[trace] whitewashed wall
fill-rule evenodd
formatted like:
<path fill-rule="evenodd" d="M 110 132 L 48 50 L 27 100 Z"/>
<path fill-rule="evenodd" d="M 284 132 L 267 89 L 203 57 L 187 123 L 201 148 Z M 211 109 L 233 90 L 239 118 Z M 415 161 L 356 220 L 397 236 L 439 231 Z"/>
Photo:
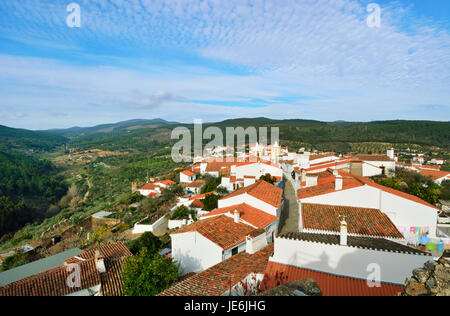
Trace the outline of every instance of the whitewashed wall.
<path fill-rule="evenodd" d="M 222 261 L 222 248 L 212 242 L 197 232 L 185 232 L 187 233 L 171 234 L 172 253 L 173 259 L 180 264 L 179 271 L 182 275 L 192 272 L 200 272 Z"/>
<path fill-rule="evenodd" d="M 400 284 L 404 284 L 405 278 L 410 277 L 413 269 L 420 267 L 428 260 L 432 260 L 432 256 L 417 255 L 380 251 L 335 245 L 332 245 L 280 238 L 275 238 L 274 254 L 270 261 L 302 268 L 362 279 L 366 279 L 373 270 L 368 270 L 370 264 L 377 264 L 380 268 L 380 281 Z"/>
<path fill-rule="evenodd" d="M 133 234 L 138 234 L 146 232 L 151 232 L 155 231 L 158 227 L 167 223 L 167 218 L 164 216 L 161 217 L 161 218 L 156 221 L 152 224 L 147 224 L 149 225 L 136 223 L 132 231 Z"/>

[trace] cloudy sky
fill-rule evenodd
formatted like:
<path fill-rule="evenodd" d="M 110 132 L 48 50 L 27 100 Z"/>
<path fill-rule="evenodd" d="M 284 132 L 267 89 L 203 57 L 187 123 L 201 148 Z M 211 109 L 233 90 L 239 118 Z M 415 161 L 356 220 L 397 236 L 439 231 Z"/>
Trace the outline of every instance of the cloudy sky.
<path fill-rule="evenodd" d="M 213 121 L 237 117 L 303 118 L 331 121 L 339 120 L 366 121 L 385 119 L 415 119 L 450 120 L 450 0 L 385 1 L 337 0 L 76 0 L 80 8 L 81 26 L 70 28 L 67 23 L 69 0 L 0 0 L 0 124 L 14 127 L 41 129 L 86 126 L 137 118 L 161 118 L 173 121 L 192 122 L 194 118 Z M 379 28 L 367 23 L 367 17 L 375 12 L 368 12 L 367 5 L 374 2 L 381 8 Z"/>

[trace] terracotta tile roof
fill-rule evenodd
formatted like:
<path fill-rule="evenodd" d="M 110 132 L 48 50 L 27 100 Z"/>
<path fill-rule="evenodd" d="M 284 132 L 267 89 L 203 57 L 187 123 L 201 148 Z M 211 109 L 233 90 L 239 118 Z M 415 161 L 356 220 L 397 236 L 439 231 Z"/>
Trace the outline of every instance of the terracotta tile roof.
<path fill-rule="evenodd" d="M 100 275 L 101 281 L 101 296 L 122 296 L 123 287 L 122 280 L 122 276 L 123 266 L 126 260 L 125 256 L 120 258 L 106 260 L 105 264 L 107 272 Z"/>
<path fill-rule="evenodd" d="M 197 188 L 202 186 L 206 183 L 205 182 L 204 180 L 198 180 L 194 181 L 186 185 L 186 187 L 193 188 Z"/>
<path fill-rule="evenodd" d="M 252 273 L 262 274 L 266 269 L 269 257 L 273 254 L 273 243 L 263 249 L 252 255 L 245 252 L 241 252 L 222 262 L 198 274 L 196 274 L 178 283 L 158 295 L 162 296 L 220 296 L 229 290 L 231 286 L 236 285 Z"/>
<path fill-rule="evenodd" d="M 444 171 L 423 169 L 419 171 L 419 172 L 426 177 L 430 177 L 434 180 L 435 180 L 446 177 L 446 176 L 450 175 L 450 172 Z"/>
<path fill-rule="evenodd" d="M 280 207 L 282 196 L 283 190 L 263 180 L 259 180 L 253 184 L 246 187 L 241 188 L 226 196 L 220 199 L 222 200 L 229 199 L 227 198 L 238 196 L 245 193 L 250 195 L 275 207 Z"/>
<path fill-rule="evenodd" d="M 300 199 L 317 196 L 334 192 L 339 192 L 335 190 L 335 179 L 333 179 L 325 182 L 319 183 L 315 186 L 304 188 L 297 190 L 297 198 Z M 354 178 L 350 176 L 345 176 L 344 174 L 343 179 L 343 185 L 340 191 L 350 189 L 361 186 L 364 184 Z M 341 173 L 338 174 L 342 175 Z"/>
<path fill-rule="evenodd" d="M 343 176 L 343 187 L 340 191 L 353 188 L 364 185 L 367 185 L 378 189 L 383 191 L 415 202 L 421 204 L 425 205 L 432 208 L 437 209 L 436 207 L 429 203 L 415 196 L 378 184 L 371 180 L 367 178 L 360 176 L 352 174 L 342 170 L 338 170 L 339 175 Z M 297 195 L 298 199 L 302 199 L 310 197 L 317 196 L 330 193 L 335 192 L 335 186 L 334 181 L 332 182 L 323 183 L 315 186 L 304 188 L 297 190 Z"/>
<path fill-rule="evenodd" d="M 197 232 L 214 243 L 218 245 L 223 249 L 226 250 L 235 246 L 245 241 L 246 236 L 255 229 L 247 224 L 239 223 L 235 223 L 233 219 L 225 215 L 221 215 L 210 218 L 197 221 L 189 225 L 184 226 L 171 233 L 176 234 L 196 231 Z"/>
<path fill-rule="evenodd" d="M 431 254 L 403 245 L 399 243 L 381 238 L 347 236 L 347 243 L 348 247 L 368 249 L 379 251 L 396 252 L 418 255 L 431 256 Z M 315 243 L 334 245 L 340 245 L 340 236 L 336 234 L 324 234 L 301 232 L 291 232 L 283 234 L 277 236 L 278 238 L 291 239 Z"/>
<path fill-rule="evenodd" d="M 74 263 L 79 264 L 81 276 L 81 287 L 68 287 L 67 282 L 68 278 L 74 271 L 69 270 L 65 265 L 60 266 L 20 280 L 11 283 L 0 289 L 0 296 L 62 296 L 101 285 L 102 295 L 122 295 L 122 284 L 120 280 L 122 265 L 124 258 L 132 254 L 122 243 L 115 243 L 98 248 L 103 253 L 107 272 L 101 275 L 97 270 L 95 262 L 95 250 L 88 251 L 78 256 L 81 260 L 74 257 L 66 260 L 65 264 Z"/>
<path fill-rule="evenodd" d="M 167 179 L 165 180 L 161 180 L 153 183 L 157 185 L 159 184 L 163 184 L 167 186 L 172 186 L 176 184 L 174 181 Z"/>
<path fill-rule="evenodd" d="M 148 183 L 146 184 L 139 189 L 141 190 L 154 190 L 157 186 L 153 183 Z"/>
<path fill-rule="evenodd" d="M 326 168 L 330 168 L 332 167 L 345 165 L 350 163 L 350 161 L 348 160 L 341 160 L 339 161 L 334 162 L 330 162 L 320 163 L 315 165 L 311 165 L 310 168 L 306 169 L 307 172 L 318 170 Z"/>
<path fill-rule="evenodd" d="M 69 271 L 67 267 L 61 266 L 51 269 L 29 277 L 10 283 L 0 290 L 0 296 L 62 296 L 77 292 L 81 290 L 90 288 L 100 284 L 100 276 L 97 270 L 94 259 L 79 264 L 81 276 L 81 287 L 69 287 L 67 284 L 67 280 L 73 271 Z"/>
<path fill-rule="evenodd" d="M 278 218 L 275 216 L 267 213 L 261 210 L 244 203 L 240 204 L 227 207 L 215 209 L 207 214 L 203 215 L 202 218 L 208 218 L 211 216 L 215 216 L 223 214 L 230 212 L 233 214 L 236 209 L 240 214 L 240 218 L 244 221 L 255 227 L 260 228 L 264 228 L 274 222 Z"/>
<path fill-rule="evenodd" d="M 229 168 L 231 165 L 235 164 L 235 162 L 219 161 L 211 161 L 213 162 L 208 162 L 205 170 L 207 171 L 205 172 L 222 172 Z"/>
<path fill-rule="evenodd" d="M 367 154 L 360 154 L 355 156 L 357 157 L 357 158 L 364 161 L 394 161 L 387 156 L 388 155 L 378 154 L 371 155 Z"/>
<path fill-rule="evenodd" d="M 191 177 L 189 176 L 193 176 L 196 174 L 188 170 L 183 170 L 185 171 L 179 172 L 185 175 Z"/>
<path fill-rule="evenodd" d="M 121 242 L 111 243 L 98 248 L 103 254 L 105 258 L 115 258 L 115 259 L 124 257 L 132 255 L 129 249 Z M 70 258 L 64 261 L 67 263 L 79 263 L 83 261 L 77 258 L 80 258 L 84 260 L 95 259 L 95 253 L 97 249 L 94 249 L 83 253 L 76 257 Z"/>
<path fill-rule="evenodd" d="M 306 229 L 327 232 L 340 232 L 340 216 L 344 216 L 347 223 L 348 234 L 362 235 L 402 239 L 403 236 L 392 222 L 387 215 L 376 209 L 355 207 L 344 206 L 326 205 L 303 203 L 301 207 L 303 229 Z"/>
<path fill-rule="evenodd" d="M 200 199 L 194 199 L 191 205 L 191 207 L 201 209 L 203 209 L 204 206 L 203 201 L 202 203 Z"/>
<path fill-rule="evenodd" d="M 327 154 L 314 154 L 309 156 L 309 159 L 310 161 L 322 158 L 325 158 L 334 156 L 334 153 L 329 153 Z"/>
<path fill-rule="evenodd" d="M 210 191 L 212 192 L 209 192 L 193 196 L 188 199 L 191 200 L 203 199 L 207 196 L 205 195 L 214 194 L 215 194 L 215 191 Z"/>
<path fill-rule="evenodd" d="M 369 287 L 366 280 L 364 280 L 315 271 L 272 262 L 269 262 L 267 266 L 262 284 L 262 289 L 267 290 L 292 281 L 306 279 L 314 279 L 318 285 L 322 292 L 323 296 L 396 296 L 398 292 L 403 292 L 405 286 L 386 283 L 381 283 L 379 287 Z"/>

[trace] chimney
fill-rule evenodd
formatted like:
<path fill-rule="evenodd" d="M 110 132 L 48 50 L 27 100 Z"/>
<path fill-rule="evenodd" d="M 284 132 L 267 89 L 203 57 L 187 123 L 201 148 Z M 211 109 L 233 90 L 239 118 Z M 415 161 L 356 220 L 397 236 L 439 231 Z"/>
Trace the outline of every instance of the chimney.
<path fill-rule="evenodd" d="M 336 190 L 341 190 L 343 186 L 343 180 L 342 176 L 338 175 L 336 175 L 335 178 L 335 190 L 338 191 Z"/>
<path fill-rule="evenodd" d="M 347 223 L 344 216 L 341 217 L 340 226 L 340 245 L 343 246 L 347 246 Z"/>
<path fill-rule="evenodd" d="M 100 273 L 106 273 L 106 268 L 104 259 L 105 259 L 104 255 L 103 254 L 100 250 L 96 250 L 95 255 L 95 260 L 97 271 Z"/>
<path fill-rule="evenodd" d="M 239 223 L 240 219 L 240 214 L 238 210 L 236 209 L 234 212 L 234 221 L 235 223 Z"/>

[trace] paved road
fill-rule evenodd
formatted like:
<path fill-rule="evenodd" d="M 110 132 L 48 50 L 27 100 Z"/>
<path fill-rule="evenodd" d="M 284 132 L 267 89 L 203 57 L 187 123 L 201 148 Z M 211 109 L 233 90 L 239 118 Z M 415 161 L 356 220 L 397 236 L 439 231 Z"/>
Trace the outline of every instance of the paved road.
<path fill-rule="evenodd" d="M 288 181 L 284 181 L 284 196 L 285 200 L 284 203 L 284 207 L 281 213 L 280 220 L 279 229 L 279 233 L 294 232 L 298 232 L 299 222 L 298 206 L 296 194 L 292 184 Z"/>

